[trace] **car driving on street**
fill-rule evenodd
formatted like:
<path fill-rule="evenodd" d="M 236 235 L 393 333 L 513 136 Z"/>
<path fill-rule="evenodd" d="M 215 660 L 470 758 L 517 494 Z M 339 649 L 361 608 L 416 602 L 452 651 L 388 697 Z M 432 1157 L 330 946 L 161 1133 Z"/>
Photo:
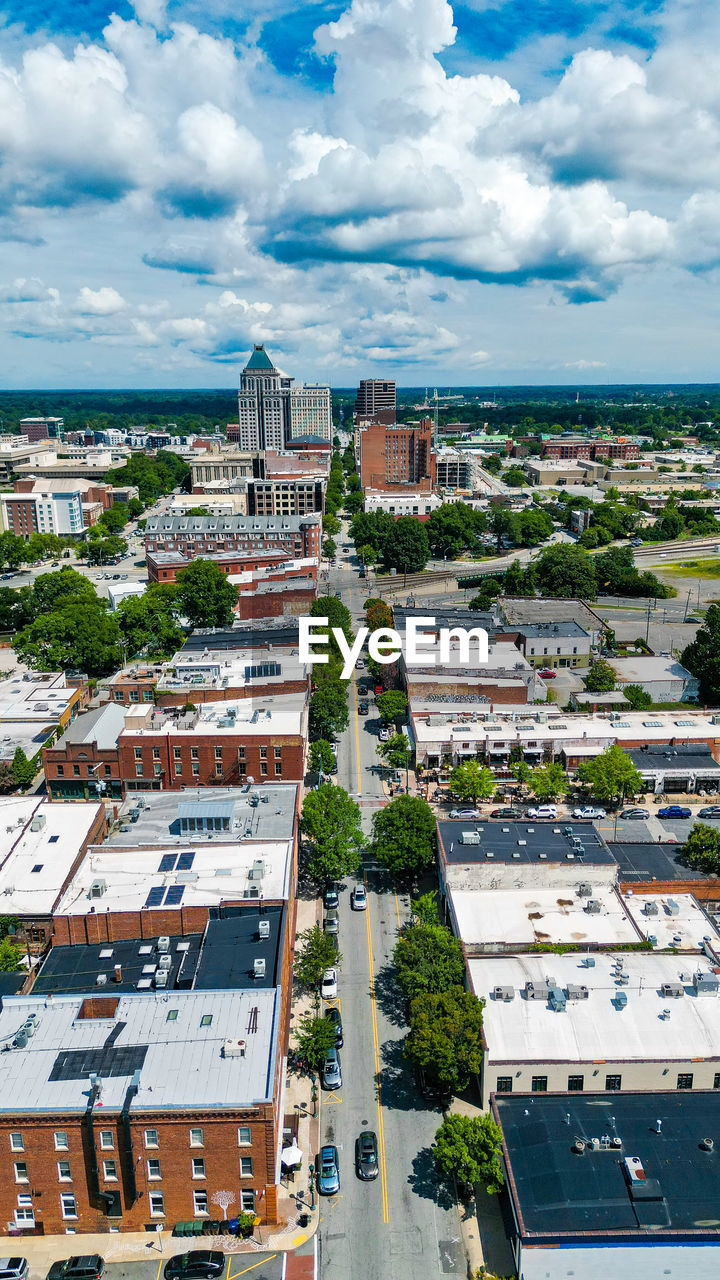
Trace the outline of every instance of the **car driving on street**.
<path fill-rule="evenodd" d="M 366 1181 L 374 1180 L 378 1175 L 378 1147 L 376 1135 L 373 1131 L 365 1130 L 357 1138 L 355 1148 L 356 1172 L 359 1179 Z"/>

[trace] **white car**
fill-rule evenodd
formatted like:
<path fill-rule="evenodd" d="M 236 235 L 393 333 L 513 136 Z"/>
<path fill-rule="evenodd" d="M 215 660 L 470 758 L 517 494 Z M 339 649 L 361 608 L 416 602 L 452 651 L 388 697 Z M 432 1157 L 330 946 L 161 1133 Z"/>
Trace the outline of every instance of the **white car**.
<path fill-rule="evenodd" d="M 573 818 L 580 819 L 598 819 L 607 817 L 606 812 L 603 808 L 591 806 L 585 806 L 573 809 L 572 814 Z"/>
<path fill-rule="evenodd" d="M 323 999 L 328 1000 L 337 998 L 337 972 L 335 968 L 329 968 L 324 972 L 321 984 L 321 995 Z"/>
<path fill-rule="evenodd" d="M 337 757 L 338 751 L 338 746 L 337 742 L 333 741 L 330 745 L 334 755 Z"/>
<path fill-rule="evenodd" d="M 538 819 L 553 819 L 557 818 L 557 806 L 549 804 L 545 804 L 537 807 L 530 808 L 528 811 L 528 817 Z"/>
<path fill-rule="evenodd" d="M 379 731 L 379 740 L 383 742 L 388 741 L 391 735 L 389 728 L 384 726 Z"/>
<path fill-rule="evenodd" d="M 353 910 L 363 911 L 367 909 L 367 898 L 364 884 L 356 884 L 353 889 L 351 899 L 351 905 Z"/>

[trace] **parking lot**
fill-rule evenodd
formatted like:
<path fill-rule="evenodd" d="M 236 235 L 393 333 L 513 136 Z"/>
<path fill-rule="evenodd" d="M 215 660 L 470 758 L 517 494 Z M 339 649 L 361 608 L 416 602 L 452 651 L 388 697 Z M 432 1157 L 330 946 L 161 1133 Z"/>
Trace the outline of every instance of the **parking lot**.
<path fill-rule="evenodd" d="M 281 1280 L 283 1273 L 283 1253 L 242 1252 L 234 1255 L 228 1255 L 223 1273 L 219 1280 L 235 1280 L 246 1275 L 255 1280 Z M 166 1240 L 162 1258 L 154 1241 L 149 1241 L 148 1246 L 148 1258 L 141 1261 L 107 1261 L 103 1280 L 162 1280 L 163 1269 L 172 1253 L 181 1251 L 181 1241 L 177 1241 L 178 1249 L 170 1248 L 170 1243 Z M 32 1250 L 26 1247 L 25 1254 L 30 1260 L 29 1280 L 45 1280 L 48 1267 L 34 1262 L 31 1257 Z M 20 1255 L 28 1242 L 17 1241 L 17 1251 Z M 122 1237 L 110 1235 L 109 1239 L 115 1244 Z M 105 1256 L 111 1252 L 109 1247 Z"/>

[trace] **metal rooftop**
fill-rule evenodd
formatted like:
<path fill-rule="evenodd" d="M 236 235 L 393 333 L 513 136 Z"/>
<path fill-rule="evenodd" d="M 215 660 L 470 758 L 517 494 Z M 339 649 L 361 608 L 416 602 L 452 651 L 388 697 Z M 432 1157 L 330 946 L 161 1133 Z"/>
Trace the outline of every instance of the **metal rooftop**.
<path fill-rule="evenodd" d="M 117 822 L 108 836 L 106 846 L 133 848 L 168 846 L 207 841 L 211 834 L 215 843 L 228 843 L 288 840 L 294 834 L 297 785 L 279 783 L 266 786 L 254 784 L 236 788 L 188 788 L 181 792 L 155 792 L 129 793 L 120 809 Z"/>

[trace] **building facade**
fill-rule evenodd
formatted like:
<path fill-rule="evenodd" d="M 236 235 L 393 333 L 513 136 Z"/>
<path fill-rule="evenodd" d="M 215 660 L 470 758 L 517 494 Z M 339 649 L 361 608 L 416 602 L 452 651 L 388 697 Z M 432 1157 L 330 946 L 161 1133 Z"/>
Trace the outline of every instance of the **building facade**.
<path fill-rule="evenodd" d="M 433 441 L 433 426 L 431 418 L 424 418 L 419 423 L 388 425 L 381 423 L 367 423 L 359 433 L 360 471 L 362 488 L 384 491 L 405 487 L 421 492 L 430 491 L 435 487 L 437 478 L 436 457 Z"/>
<path fill-rule="evenodd" d="M 83 495 L 78 489 L 54 487 L 37 491 L 7 494 L 1 496 L 4 527 L 16 535 L 27 539 L 36 533 L 54 534 L 62 536 L 80 535 L 84 532 L 83 513 Z"/>
<path fill-rule="evenodd" d="M 318 514 L 312 513 L 304 516 L 270 516 L 192 517 L 160 516 L 148 520 L 145 531 L 145 549 L 149 556 L 159 552 L 177 552 L 188 562 L 198 557 L 238 555 L 245 557 L 245 568 L 255 555 L 274 553 L 288 559 L 301 559 L 321 556 L 321 520 Z"/>
<path fill-rule="evenodd" d="M 332 438 L 332 421 L 330 388 L 319 384 L 292 386 L 294 379 L 284 374 L 273 365 L 263 345 L 256 344 L 241 377 L 241 386 L 238 395 L 238 419 L 237 442 L 242 449 L 257 450 L 271 449 L 282 450 L 284 446 L 296 440 L 309 437 L 330 442 Z"/>
<path fill-rule="evenodd" d="M 368 379 L 361 379 L 355 402 L 355 414 L 360 419 L 373 419 L 381 412 L 396 412 L 396 384 L 394 380 Z"/>

